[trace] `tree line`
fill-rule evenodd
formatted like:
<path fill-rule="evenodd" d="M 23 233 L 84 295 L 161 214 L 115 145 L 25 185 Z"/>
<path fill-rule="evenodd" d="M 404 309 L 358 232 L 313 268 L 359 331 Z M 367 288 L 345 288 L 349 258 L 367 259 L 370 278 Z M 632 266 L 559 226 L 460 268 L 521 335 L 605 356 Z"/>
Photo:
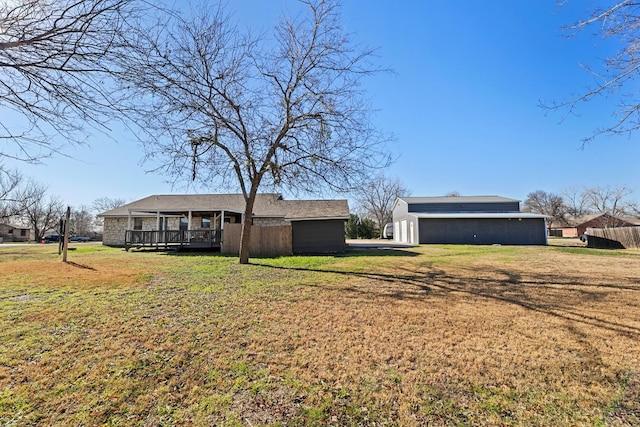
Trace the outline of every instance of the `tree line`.
<path fill-rule="evenodd" d="M 48 232 L 59 231 L 60 220 L 64 217 L 66 206 L 62 198 L 50 193 L 46 185 L 23 177 L 18 171 L 0 171 L 0 223 L 29 228 L 33 231 L 35 241 L 41 241 Z M 103 222 L 95 215 L 108 210 L 113 209 L 126 203 L 125 199 L 117 198 L 102 197 L 94 200 L 91 206 L 82 205 L 71 209 L 70 228 L 70 234 L 92 237 L 99 231 Z"/>

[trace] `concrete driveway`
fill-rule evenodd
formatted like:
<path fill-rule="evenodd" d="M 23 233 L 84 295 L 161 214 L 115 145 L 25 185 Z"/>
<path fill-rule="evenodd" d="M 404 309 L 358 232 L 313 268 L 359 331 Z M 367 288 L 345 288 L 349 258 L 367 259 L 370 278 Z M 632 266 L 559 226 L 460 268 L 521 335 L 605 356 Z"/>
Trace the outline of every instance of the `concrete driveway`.
<path fill-rule="evenodd" d="M 376 248 L 380 249 L 389 248 L 410 248 L 416 246 L 416 245 L 407 244 L 384 239 L 346 239 L 346 242 L 349 247 L 358 248 Z"/>

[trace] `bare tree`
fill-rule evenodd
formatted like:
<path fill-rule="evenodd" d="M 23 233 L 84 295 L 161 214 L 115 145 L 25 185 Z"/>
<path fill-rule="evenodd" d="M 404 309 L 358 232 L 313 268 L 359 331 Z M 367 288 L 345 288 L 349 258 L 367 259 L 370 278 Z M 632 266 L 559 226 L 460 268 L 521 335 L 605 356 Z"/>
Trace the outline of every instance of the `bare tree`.
<path fill-rule="evenodd" d="M 117 208 L 127 203 L 125 199 L 120 198 L 100 197 L 102 198 L 95 199 L 92 204 L 92 208 L 94 212 L 100 213 Z"/>
<path fill-rule="evenodd" d="M 10 218 L 18 214 L 17 208 L 18 204 L 17 196 L 19 191 L 19 187 L 23 180 L 22 175 L 17 171 L 5 170 L 0 164 L 0 221 L 6 221 Z"/>
<path fill-rule="evenodd" d="M 575 217 L 585 215 L 591 213 L 589 203 L 585 196 L 585 188 L 572 187 L 562 191 L 562 196 L 566 210 L 566 215 Z"/>
<path fill-rule="evenodd" d="M 7 221 L 13 218 L 20 217 L 24 210 L 36 201 L 39 195 L 37 186 L 33 185 L 32 181 L 28 180 L 17 170 L 12 171 L 4 168 L 0 164 L 0 221 Z"/>
<path fill-rule="evenodd" d="M 528 194 L 525 203 L 525 208 L 531 212 L 545 215 L 557 221 L 562 221 L 565 217 L 566 213 L 566 209 L 562 196 L 540 190 L 538 190 Z M 549 221 L 549 226 L 552 226 Z"/>
<path fill-rule="evenodd" d="M 640 218 L 640 206 L 636 200 L 632 200 L 634 201 L 629 201 L 628 205 L 628 209 L 630 216 L 635 216 L 636 218 Z"/>
<path fill-rule="evenodd" d="M 25 224 L 30 226 L 34 230 L 36 241 L 41 240 L 48 229 L 57 229 L 64 212 L 64 206 L 59 197 L 47 194 L 47 189 L 44 185 L 31 181 L 25 187 L 18 196 L 20 203 L 20 216 Z"/>
<path fill-rule="evenodd" d="M 88 236 L 90 235 L 94 228 L 94 220 L 95 216 L 91 213 L 89 208 L 83 205 L 78 208 L 72 209 L 71 213 L 70 226 L 70 232 L 77 235 Z"/>
<path fill-rule="evenodd" d="M 240 189 L 246 201 L 240 248 L 240 263 L 248 263 L 252 212 L 259 189 L 287 188 L 291 191 L 317 193 L 324 189 L 339 191 L 352 190 L 374 168 L 388 164 L 388 157 L 381 149 L 381 138 L 369 121 L 370 107 L 360 84 L 362 79 L 375 71 L 369 62 L 373 52 L 354 45 L 340 23 L 336 2 L 332 0 L 300 1 L 307 11 L 295 19 L 283 18 L 276 24 L 274 38 L 262 38 L 240 33 L 220 9 L 202 8 L 194 11 L 191 17 L 170 21 L 162 34 L 143 33 L 132 42 L 139 47 L 138 60 L 131 63 L 131 85 L 139 91 L 132 101 L 147 100 L 147 104 L 136 103 L 133 107 L 140 113 L 145 127 L 152 135 L 147 145 L 149 158 L 163 159 L 160 170 L 177 179 L 185 177 L 224 187 Z"/>
<path fill-rule="evenodd" d="M 106 130 L 108 120 L 122 116 L 122 110 L 114 115 L 115 103 L 112 78 L 118 74 L 117 63 L 127 59 L 129 50 L 124 38 L 129 34 L 128 25 L 140 15 L 142 3 L 137 0 L 22 0 L 0 2 L 0 111 L 5 110 L 0 121 L 0 157 L 36 162 L 45 157 L 59 151 L 62 147 L 54 142 L 56 134 L 69 142 L 81 142 L 85 125 Z"/>
<path fill-rule="evenodd" d="M 379 230 L 379 237 L 382 238 L 383 231 L 386 224 L 392 220 L 392 210 L 393 204 L 398 197 L 411 195 L 405 186 L 400 182 L 398 178 L 388 178 L 383 175 L 379 175 L 360 189 L 357 193 L 356 197 L 361 210 L 366 216 L 374 219 Z"/>
<path fill-rule="evenodd" d="M 125 199 L 120 198 L 100 197 L 102 198 L 95 199 L 92 204 L 92 209 L 95 215 L 114 209 L 123 205 L 127 203 Z M 93 221 L 94 228 L 102 228 L 105 220 L 101 217 L 94 216 Z"/>
<path fill-rule="evenodd" d="M 585 198 L 589 204 L 590 208 L 597 213 L 607 213 L 615 217 L 623 216 L 628 213 L 628 208 L 627 199 L 633 192 L 631 189 L 625 186 L 617 186 L 613 187 L 608 185 L 604 186 L 590 187 L 585 189 Z"/>
<path fill-rule="evenodd" d="M 563 192 L 564 203 L 567 207 L 567 213 L 571 216 L 579 216 L 587 214 L 608 214 L 609 216 L 602 216 L 602 227 L 614 227 L 619 225 L 620 221 L 616 219 L 623 216 L 632 215 L 637 213 L 635 202 L 629 198 L 634 192 L 628 187 L 623 185 L 617 186 L 604 185 L 604 186 L 585 187 L 581 189 L 576 188 L 572 188 Z"/>
<path fill-rule="evenodd" d="M 552 109 L 568 109 L 571 113 L 581 104 L 599 96 L 605 96 L 616 100 L 619 105 L 612 113 L 614 118 L 612 123 L 596 131 L 583 141 L 587 142 L 602 134 L 613 134 L 630 133 L 640 129 L 640 103 L 637 96 L 637 79 L 640 75 L 640 2 L 626 0 L 611 1 L 603 7 L 597 6 L 591 10 L 586 18 L 565 27 L 565 32 L 571 36 L 581 32 L 590 30 L 599 34 L 604 38 L 610 38 L 616 40 L 621 48 L 612 56 L 604 59 L 601 65 L 594 68 L 588 65 L 584 66 L 585 70 L 594 77 L 594 84 L 583 92 L 576 96 L 560 102 L 552 102 L 544 107 Z M 559 4 L 565 3 L 569 0 L 561 0 Z"/>

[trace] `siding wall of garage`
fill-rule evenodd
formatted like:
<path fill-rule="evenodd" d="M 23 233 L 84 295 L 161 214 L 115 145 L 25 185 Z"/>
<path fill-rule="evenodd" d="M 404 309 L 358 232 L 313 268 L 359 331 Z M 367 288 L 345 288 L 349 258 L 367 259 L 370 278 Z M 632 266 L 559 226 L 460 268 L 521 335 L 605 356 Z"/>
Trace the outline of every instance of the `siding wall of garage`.
<path fill-rule="evenodd" d="M 393 213 L 394 235 L 394 240 L 401 242 L 408 242 L 409 238 L 408 233 L 409 229 L 408 220 L 409 222 L 408 207 L 408 203 L 402 199 L 398 199 L 394 206 Z"/>
<path fill-rule="evenodd" d="M 466 212 L 519 212 L 519 201 L 508 202 L 502 201 L 500 202 L 485 202 L 463 203 L 456 202 L 444 203 L 410 203 L 410 206 L 407 206 L 407 212 L 418 212 L 441 213 L 457 212 L 461 213 Z"/>
<path fill-rule="evenodd" d="M 345 220 L 305 220 L 303 221 L 292 221 L 292 248 L 294 254 L 315 253 L 323 253 L 342 252 L 346 250 L 345 235 Z"/>
<path fill-rule="evenodd" d="M 403 224 L 403 229 L 404 227 L 403 234 L 403 243 L 415 244 L 419 243 L 419 223 L 418 218 L 413 215 L 408 214 L 406 218 L 405 224 Z"/>
<path fill-rule="evenodd" d="M 419 218 L 419 242 L 437 244 L 443 243 L 452 244 L 497 244 L 520 245 L 547 245 L 546 232 L 544 219 L 522 218 L 523 219 L 485 218 L 464 219 L 460 218 L 444 219 L 431 219 Z"/>

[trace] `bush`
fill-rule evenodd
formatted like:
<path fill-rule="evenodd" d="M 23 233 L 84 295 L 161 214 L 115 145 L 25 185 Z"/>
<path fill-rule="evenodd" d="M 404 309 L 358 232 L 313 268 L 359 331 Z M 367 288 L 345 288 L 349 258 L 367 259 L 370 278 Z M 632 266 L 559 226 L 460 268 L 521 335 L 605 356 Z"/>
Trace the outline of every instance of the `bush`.
<path fill-rule="evenodd" d="M 346 237 L 349 239 L 358 239 L 356 238 L 369 239 L 374 238 L 376 231 L 376 229 L 374 221 L 368 218 L 361 218 L 355 214 L 350 214 L 349 219 L 346 225 Z"/>

